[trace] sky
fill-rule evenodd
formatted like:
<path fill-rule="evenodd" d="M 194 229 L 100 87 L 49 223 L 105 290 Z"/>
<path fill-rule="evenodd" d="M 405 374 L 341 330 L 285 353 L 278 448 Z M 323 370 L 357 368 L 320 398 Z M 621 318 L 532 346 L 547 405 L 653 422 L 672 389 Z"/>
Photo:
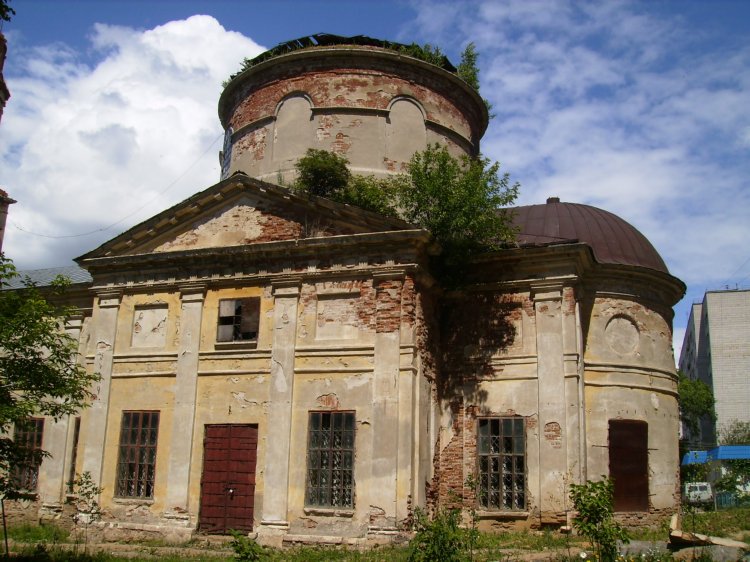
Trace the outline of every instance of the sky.
<path fill-rule="evenodd" d="M 242 62 L 283 41 L 319 32 L 370 36 L 403 42 L 438 45 L 456 64 L 465 45 L 473 40 L 479 52 L 481 94 L 492 103 L 494 116 L 480 146 L 484 155 L 498 162 L 521 186 L 518 204 L 543 203 L 547 197 L 602 207 L 629 221 L 652 241 L 673 274 L 687 284 L 687 294 L 675 308 L 674 351 L 679 354 L 691 303 L 701 300 L 706 290 L 750 288 L 750 2 L 742 0 L 599 1 L 533 0 L 451 1 L 227 0 L 9 0 L 17 15 L 1 28 L 10 44 L 4 74 L 12 95 L 0 124 L 0 186 L 18 201 L 9 212 L 4 251 L 21 270 L 62 266 L 134 225 L 218 181 L 222 131 L 216 109 L 223 82 Z"/>

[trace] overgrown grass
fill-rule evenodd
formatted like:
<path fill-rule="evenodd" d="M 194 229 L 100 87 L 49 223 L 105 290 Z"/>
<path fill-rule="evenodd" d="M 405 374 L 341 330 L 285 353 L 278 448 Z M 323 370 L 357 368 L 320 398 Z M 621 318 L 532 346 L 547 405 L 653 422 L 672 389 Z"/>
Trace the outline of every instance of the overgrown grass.
<path fill-rule="evenodd" d="M 728 537 L 736 535 L 744 531 L 750 531 L 750 506 L 717 511 L 697 512 L 683 513 L 682 522 L 682 528 L 687 531 L 722 537 Z"/>
<path fill-rule="evenodd" d="M 71 534 L 66 530 L 55 525 L 44 524 L 40 525 L 22 524 L 8 527 L 8 538 L 18 542 L 51 544 L 68 542 Z M 4 534 L 0 528 L 0 539 L 4 539 Z"/>

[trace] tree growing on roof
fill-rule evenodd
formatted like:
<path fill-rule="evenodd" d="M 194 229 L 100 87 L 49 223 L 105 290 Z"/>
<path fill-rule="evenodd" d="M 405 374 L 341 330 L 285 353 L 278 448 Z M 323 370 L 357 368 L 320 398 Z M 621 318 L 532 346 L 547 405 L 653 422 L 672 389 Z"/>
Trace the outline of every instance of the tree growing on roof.
<path fill-rule="evenodd" d="M 511 212 L 508 208 L 518 196 L 519 183 L 511 183 L 509 174 L 499 174 L 499 163 L 492 163 L 486 158 L 453 157 L 445 146 L 434 144 L 413 155 L 405 173 L 387 178 L 354 175 L 349 172 L 346 158 L 326 151 L 310 149 L 295 165 L 299 176 L 294 186 L 297 190 L 325 197 L 389 216 L 396 216 L 431 232 L 442 248 L 439 267 L 443 272 L 461 270 L 470 256 L 493 250 L 515 239 Z"/>
<path fill-rule="evenodd" d="M 47 453 L 26 443 L 16 442 L 11 438 L 14 429 L 21 429 L 35 416 L 50 416 L 55 419 L 78 412 L 92 396 L 91 385 L 99 379 L 98 375 L 86 371 L 77 361 L 77 342 L 63 331 L 66 318 L 75 311 L 55 305 L 27 280 L 20 290 L 6 290 L 10 280 L 18 275 L 11 260 L 0 254 L 0 435 L 0 494 L 10 498 L 22 491 L 23 483 L 18 480 L 19 468 L 36 467 Z M 52 297 L 63 293 L 69 281 L 59 276 L 52 284 Z"/>

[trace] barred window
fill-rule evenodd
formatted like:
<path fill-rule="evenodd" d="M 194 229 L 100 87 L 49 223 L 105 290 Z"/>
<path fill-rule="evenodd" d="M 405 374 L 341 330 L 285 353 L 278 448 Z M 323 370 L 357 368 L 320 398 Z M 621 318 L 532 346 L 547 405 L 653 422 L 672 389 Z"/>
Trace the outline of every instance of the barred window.
<path fill-rule="evenodd" d="M 524 419 L 520 417 L 509 417 L 505 418 L 478 418 L 478 437 L 477 444 L 479 481 L 478 500 L 480 506 L 487 509 L 524 510 L 526 506 L 525 453 L 525 430 Z"/>
<path fill-rule="evenodd" d="M 260 312 L 260 299 L 256 297 L 240 299 L 223 299 L 219 301 L 219 313 L 217 335 L 217 342 L 248 341 L 257 341 Z"/>
<path fill-rule="evenodd" d="M 355 418 L 354 412 L 309 412 L 309 423 L 307 465 L 306 506 L 352 508 L 354 504 L 354 482 L 353 478 L 354 456 Z"/>
<path fill-rule="evenodd" d="M 153 498 L 154 490 L 156 450 L 157 445 L 159 418 L 159 411 L 125 411 L 122 417 L 116 487 L 116 495 L 120 497 Z"/>
<path fill-rule="evenodd" d="M 18 488 L 25 491 L 33 492 L 37 490 L 38 483 L 39 467 L 41 463 L 42 440 L 43 436 L 44 418 L 30 418 L 15 425 L 14 432 L 14 441 L 23 451 L 23 460 L 12 469 L 11 478 Z"/>

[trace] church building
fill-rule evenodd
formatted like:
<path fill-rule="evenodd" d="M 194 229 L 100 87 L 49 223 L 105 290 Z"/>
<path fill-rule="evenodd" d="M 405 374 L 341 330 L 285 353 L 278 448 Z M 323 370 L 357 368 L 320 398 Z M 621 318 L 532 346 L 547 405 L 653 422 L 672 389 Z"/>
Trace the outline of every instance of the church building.
<path fill-rule="evenodd" d="M 110 540 L 144 533 L 174 538 L 236 529 L 254 533 L 266 544 L 315 543 L 364 544 L 389 540 L 409 526 L 414 510 L 459 505 L 476 508 L 481 529 L 562 527 L 570 521 L 569 485 L 610 475 L 614 480 L 616 512 L 627 522 L 652 522 L 674 511 L 679 502 L 677 381 L 672 348 L 672 308 L 686 290 L 639 230 L 605 210 L 551 198 L 544 203 L 516 208 L 517 245 L 476 258 L 461 289 L 442 288 L 429 266 L 436 249 L 430 233 L 406 222 L 289 189 L 296 163 L 309 147 L 345 155 L 353 173 L 381 176 L 402 172 L 414 153 L 438 142 L 453 154 L 475 156 L 488 123 L 487 107 L 477 92 L 456 75 L 454 67 L 423 62 L 372 38 L 319 35 L 287 43 L 255 59 L 226 85 L 219 101 L 219 117 L 226 132 L 220 181 L 79 257 L 73 293 L 82 313 L 67 328 L 80 343 L 81 362 L 102 376 L 90 407 L 66 420 L 39 419 L 40 445 L 53 455 L 42 463 L 33 482 L 37 501 L 26 507 L 43 518 L 64 518 L 70 477 L 87 471 L 101 488 L 102 530 Z"/>

